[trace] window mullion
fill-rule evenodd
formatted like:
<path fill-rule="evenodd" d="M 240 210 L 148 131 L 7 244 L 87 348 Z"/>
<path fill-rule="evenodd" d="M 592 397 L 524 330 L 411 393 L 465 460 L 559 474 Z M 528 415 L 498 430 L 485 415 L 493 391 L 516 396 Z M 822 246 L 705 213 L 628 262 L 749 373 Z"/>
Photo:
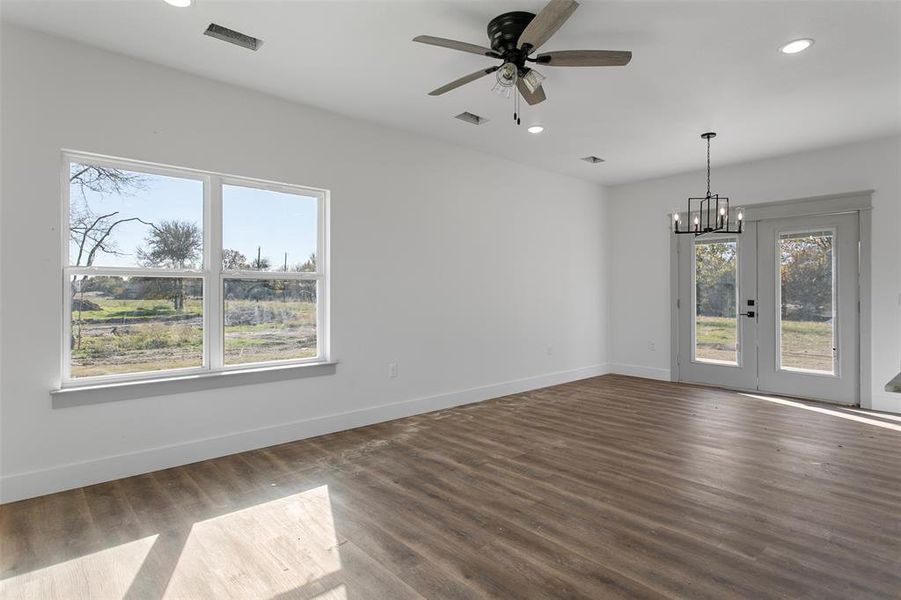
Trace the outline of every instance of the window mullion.
<path fill-rule="evenodd" d="M 64 267 L 65 272 L 70 276 L 99 276 L 132 277 L 177 278 L 200 278 L 203 274 L 203 270 L 187 269 L 153 268 L 147 267 L 113 267 L 101 266 L 97 267 L 73 266 Z"/>
<path fill-rule="evenodd" d="M 205 295 L 208 299 L 205 325 L 208 348 L 208 363 L 211 369 L 218 370 L 224 366 L 224 338 L 222 262 L 222 179 L 213 175 L 209 181 L 207 234 L 204 238 L 208 240 L 206 257 L 206 286 Z"/>
<path fill-rule="evenodd" d="M 274 279 L 287 280 L 320 280 L 323 276 L 321 273 L 313 272 L 257 271 L 228 271 L 223 274 L 229 279 L 248 280 L 270 280 Z"/>

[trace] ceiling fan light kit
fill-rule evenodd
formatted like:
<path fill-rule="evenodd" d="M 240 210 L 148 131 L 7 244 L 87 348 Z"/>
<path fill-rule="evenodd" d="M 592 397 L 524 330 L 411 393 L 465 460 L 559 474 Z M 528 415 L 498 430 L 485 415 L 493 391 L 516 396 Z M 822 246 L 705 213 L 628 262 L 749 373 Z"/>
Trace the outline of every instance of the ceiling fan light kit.
<path fill-rule="evenodd" d="M 518 105 L 520 96 L 531 106 L 547 100 L 542 83 L 547 78 L 526 64 L 531 63 L 549 66 L 624 66 L 631 61 L 631 51 L 578 50 L 551 52 L 530 56 L 556 33 L 579 6 L 575 0 L 551 0 L 537 15 L 529 12 L 517 11 L 504 13 L 491 20 L 487 27 L 490 48 L 470 43 L 424 35 L 415 37 L 413 41 L 481 55 L 501 61 L 501 65 L 481 70 L 458 79 L 432 91 L 429 95 L 440 95 L 488 75 L 497 72 L 497 82 L 492 89 L 505 96 L 514 98 L 514 122 L 521 123 Z"/>
<path fill-rule="evenodd" d="M 546 78 L 537 71 L 531 68 L 523 77 L 523 82 L 532 94 L 534 93 L 540 88 L 542 83 Z"/>
<path fill-rule="evenodd" d="M 496 72 L 496 82 L 491 90 L 506 98 L 510 98 L 513 89 L 518 79 L 518 73 L 515 65 L 508 63 L 504 63 Z"/>
<path fill-rule="evenodd" d="M 692 224 L 682 227 L 681 216 L 678 210 L 673 211 L 673 233 L 678 234 L 689 234 L 698 236 L 710 233 L 729 233 L 740 234 L 743 230 L 743 209 L 738 208 L 733 222 L 729 197 L 722 197 L 718 194 L 712 194 L 710 190 L 710 140 L 716 136 L 716 132 L 706 132 L 700 136 L 707 141 L 707 191 L 705 197 L 699 198 L 689 197 L 687 203 L 687 217 L 692 220 Z M 692 205 L 697 201 L 697 211 L 692 212 Z"/>

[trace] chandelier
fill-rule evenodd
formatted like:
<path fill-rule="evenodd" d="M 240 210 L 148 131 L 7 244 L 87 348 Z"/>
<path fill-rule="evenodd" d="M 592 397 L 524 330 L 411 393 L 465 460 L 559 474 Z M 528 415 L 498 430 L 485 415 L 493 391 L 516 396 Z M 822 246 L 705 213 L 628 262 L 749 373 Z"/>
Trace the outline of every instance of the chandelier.
<path fill-rule="evenodd" d="M 728 197 L 722 197 L 717 194 L 712 194 L 710 190 L 710 140 L 716 136 L 716 132 L 707 132 L 700 136 L 707 141 L 707 192 L 705 197 L 701 198 L 689 197 L 687 204 L 687 218 L 692 220 L 691 225 L 682 226 L 681 217 L 678 211 L 673 212 L 673 230 L 675 234 L 692 234 L 697 236 L 709 233 L 742 233 L 743 227 L 743 211 L 740 207 L 736 211 L 736 216 L 733 222 Z M 692 206 L 697 201 L 697 210 L 693 213 Z"/>

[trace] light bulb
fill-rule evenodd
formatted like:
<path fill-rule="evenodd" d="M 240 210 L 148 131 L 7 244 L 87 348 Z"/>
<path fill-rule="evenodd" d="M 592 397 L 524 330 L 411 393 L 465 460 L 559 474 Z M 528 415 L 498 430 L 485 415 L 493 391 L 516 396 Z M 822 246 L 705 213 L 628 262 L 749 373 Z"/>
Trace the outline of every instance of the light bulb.
<path fill-rule="evenodd" d="M 700 224 L 699 223 L 699 219 L 698 217 L 694 217 L 693 223 L 696 225 Z"/>
<path fill-rule="evenodd" d="M 542 81 L 546 78 L 532 68 L 523 77 L 523 82 L 530 92 L 535 93 L 535 91 L 541 87 Z"/>
<path fill-rule="evenodd" d="M 680 216 L 678 213 L 674 213 L 673 215 L 673 219 L 675 222 L 679 222 L 680 218 Z"/>
<path fill-rule="evenodd" d="M 528 132 L 533 134 L 537 134 L 542 132 L 544 129 L 543 127 L 539 125 L 535 125 L 528 128 Z"/>
<path fill-rule="evenodd" d="M 724 207 L 721 207 L 719 211 L 719 213 L 721 216 L 725 215 L 726 210 L 725 209 Z"/>
<path fill-rule="evenodd" d="M 191 6 L 194 0 L 163 0 L 168 4 L 175 7 L 182 8 Z"/>
<path fill-rule="evenodd" d="M 497 72 L 496 79 L 503 87 L 512 87 L 516 82 L 518 74 L 516 65 L 510 63 L 505 63 Z"/>
<path fill-rule="evenodd" d="M 740 208 L 739 211 L 737 215 L 737 219 L 740 221 L 743 220 L 743 212 Z"/>

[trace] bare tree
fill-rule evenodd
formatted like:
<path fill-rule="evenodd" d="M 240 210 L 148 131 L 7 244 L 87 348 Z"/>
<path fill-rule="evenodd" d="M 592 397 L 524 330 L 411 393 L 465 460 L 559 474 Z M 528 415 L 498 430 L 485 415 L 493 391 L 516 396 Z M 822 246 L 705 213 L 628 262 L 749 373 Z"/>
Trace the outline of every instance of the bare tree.
<path fill-rule="evenodd" d="M 119 211 L 98 215 L 92 210 L 87 201 L 87 193 L 129 195 L 145 186 L 145 180 L 141 175 L 111 168 L 73 164 L 69 179 L 70 189 L 77 188 L 81 194 L 81 201 L 70 197 L 70 239 L 75 243 L 76 251 L 73 264 L 77 266 L 92 266 L 99 253 L 123 255 L 111 237 L 115 228 L 123 223 L 133 221 L 145 222 L 138 217 L 118 218 Z"/>
<path fill-rule="evenodd" d="M 70 192 L 76 188 L 80 193 L 81 199 L 70 197 L 70 206 L 69 235 L 76 248 L 73 265 L 78 266 L 92 266 L 99 253 L 122 255 L 111 236 L 115 228 L 123 223 L 131 221 L 142 221 L 138 217 L 120 218 L 118 211 L 98 215 L 91 208 L 87 200 L 87 193 L 128 195 L 144 187 L 145 181 L 141 175 L 112 168 L 88 165 L 72 164 L 69 177 Z M 82 344 L 82 310 L 85 305 L 83 297 L 77 304 L 78 314 L 72 341 L 73 347 L 80 349 Z M 72 293 L 73 303 L 79 287 L 78 282 L 86 280 L 86 275 L 73 280 Z"/>

